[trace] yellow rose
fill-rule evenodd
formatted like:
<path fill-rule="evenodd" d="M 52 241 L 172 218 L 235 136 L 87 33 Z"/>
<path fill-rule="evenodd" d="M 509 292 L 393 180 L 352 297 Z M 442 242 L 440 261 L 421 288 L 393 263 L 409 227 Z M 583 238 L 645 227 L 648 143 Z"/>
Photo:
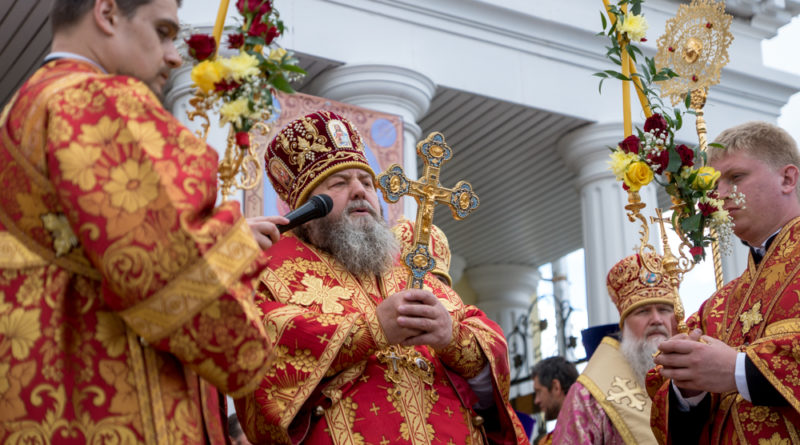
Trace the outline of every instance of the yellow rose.
<path fill-rule="evenodd" d="M 697 169 L 697 174 L 692 184 L 692 188 L 699 190 L 710 190 L 714 188 L 721 174 L 720 172 L 709 166 L 704 166 Z"/>
<path fill-rule="evenodd" d="M 287 53 L 286 49 L 280 48 L 274 48 L 276 49 L 272 49 L 269 55 L 269 59 L 275 62 L 276 63 L 280 64 Z"/>
<path fill-rule="evenodd" d="M 190 75 L 192 80 L 204 94 L 214 90 L 214 85 L 223 79 L 222 70 L 220 64 L 216 61 L 206 60 L 197 64 L 192 70 Z"/>
<path fill-rule="evenodd" d="M 243 117 L 247 117 L 252 114 L 249 108 L 249 102 L 247 98 L 239 98 L 237 100 L 224 104 L 219 111 L 224 123 L 230 122 L 239 125 Z"/>
<path fill-rule="evenodd" d="M 630 153 L 626 153 L 620 150 L 615 150 L 610 154 L 611 159 L 608 163 L 617 180 L 623 180 L 626 170 L 631 163 L 638 160 L 638 155 Z"/>
<path fill-rule="evenodd" d="M 637 161 L 630 164 L 626 170 L 623 178 L 624 182 L 629 188 L 630 191 L 638 191 L 643 186 L 647 185 L 653 180 L 654 174 L 651 168 L 644 162 L 640 161 Z"/>
<path fill-rule="evenodd" d="M 647 30 L 649 26 L 645 18 L 641 15 L 635 15 L 631 13 L 627 13 L 624 18 L 623 22 L 618 31 L 625 33 L 631 41 L 639 41 L 644 38 Z"/>
<path fill-rule="evenodd" d="M 251 76 L 258 75 L 260 72 L 258 68 L 258 59 L 246 52 L 243 52 L 238 55 L 230 58 L 225 58 L 220 61 L 224 78 L 241 82 L 243 78 Z"/>

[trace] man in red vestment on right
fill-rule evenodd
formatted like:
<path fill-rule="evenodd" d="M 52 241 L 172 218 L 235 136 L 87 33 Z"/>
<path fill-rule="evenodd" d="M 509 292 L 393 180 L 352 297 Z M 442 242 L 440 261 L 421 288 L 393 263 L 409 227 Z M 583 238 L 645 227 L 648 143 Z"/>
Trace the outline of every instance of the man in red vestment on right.
<path fill-rule="evenodd" d="M 800 443 L 800 250 L 800 203 L 798 199 L 798 177 L 800 173 L 800 155 L 795 142 L 785 131 L 769 123 L 751 122 L 725 130 L 716 141 L 725 148 L 711 147 L 708 154 L 711 165 L 721 173 L 717 190 L 733 220 L 735 233 L 751 250 L 746 270 L 703 303 L 699 311 L 687 320 L 691 333 L 676 336 L 660 344 L 661 354 L 653 361 L 662 367 L 648 376 L 648 390 L 654 399 L 650 422 L 660 443 L 708 443 L 779 444 Z"/>

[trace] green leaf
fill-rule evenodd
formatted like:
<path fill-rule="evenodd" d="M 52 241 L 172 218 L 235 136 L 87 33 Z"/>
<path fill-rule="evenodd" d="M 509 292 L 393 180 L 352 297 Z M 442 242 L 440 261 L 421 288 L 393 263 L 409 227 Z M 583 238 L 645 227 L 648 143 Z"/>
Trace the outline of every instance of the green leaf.
<path fill-rule="evenodd" d="M 674 150 L 669 150 L 669 162 L 666 170 L 672 173 L 677 173 L 680 168 L 682 164 L 681 159 L 677 152 Z"/>
<path fill-rule="evenodd" d="M 307 74 L 307 73 L 304 69 L 299 66 L 291 64 L 281 64 L 280 68 L 286 71 L 288 71 L 301 74 Z"/>
<path fill-rule="evenodd" d="M 597 72 L 592 74 L 592 75 L 597 77 L 604 78 L 602 79 L 608 78 L 608 75 L 606 73 L 602 72 Z"/>
<path fill-rule="evenodd" d="M 278 90 L 287 93 L 291 94 L 295 92 L 288 81 L 281 73 L 277 73 L 270 77 L 269 82 L 272 85 Z"/>
<path fill-rule="evenodd" d="M 711 147 L 722 149 L 723 149 L 727 148 L 723 145 L 718 143 L 713 142 L 715 143 L 709 143 L 708 146 Z"/>
<path fill-rule="evenodd" d="M 616 72 L 612 70 L 606 70 L 605 73 L 606 73 L 610 76 L 623 81 L 628 81 L 631 79 L 628 77 L 623 75 L 623 74 Z"/>
<path fill-rule="evenodd" d="M 600 13 L 602 25 L 602 29 L 606 30 L 604 29 L 607 27 L 607 23 L 606 16 L 602 11 Z"/>
<path fill-rule="evenodd" d="M 698 213 L 682 220 L 680 225 L 681 229 L 685 232 L 691 232 L 699 230 L 701 228 L 702 218 L 702 214 Z"/>

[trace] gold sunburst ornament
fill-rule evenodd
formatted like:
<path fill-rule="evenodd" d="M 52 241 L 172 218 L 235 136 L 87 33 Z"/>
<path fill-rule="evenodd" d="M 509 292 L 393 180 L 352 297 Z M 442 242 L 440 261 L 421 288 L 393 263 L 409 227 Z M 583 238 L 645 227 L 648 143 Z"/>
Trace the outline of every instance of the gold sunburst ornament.
<path fill-rule="evenodd" d="M 656 67 L 670 67 L 678 76 L 660 82 L 661 96 L 670 98 L 673 105 L 683 101 L 689 91 L 702 90 L 719 82 L 722 68 L 729 62 L 728 48 L 734 38 L 729 30 L 733 17 L 724 13 L 724 3 L 711 0 L 693 0 L 691 5 L 681 5 L 675 17 L 667 21 L 665 32 L 658 40 L 658 52 L 655 58 Z"/>

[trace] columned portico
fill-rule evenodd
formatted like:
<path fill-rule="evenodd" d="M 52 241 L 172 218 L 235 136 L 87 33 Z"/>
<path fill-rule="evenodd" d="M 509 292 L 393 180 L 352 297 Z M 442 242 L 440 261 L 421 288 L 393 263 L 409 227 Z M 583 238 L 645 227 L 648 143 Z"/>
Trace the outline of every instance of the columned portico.
<path fill-rule="evenodd" d="M 399 115 L 403 119 L 404 135 L 404 151 L 403 166 L 406 176 L 412 179 L 417 179 L 417 164 L 416 143 L 423 137 L 421 127 L 416 123 L 427 112 L 436 89 L 434 82 L 425 75 L 410 69 L 396 66 L 368 64 L 370 65 L 347 65 L 328 70 L 315 79 L 305 90 L 311 94 L 383 112 Z M 404 202 L 403 214 L 410 219 L 414 220 L 416 211 L 416 202 L 408 197 Z"/>
<path fill-rule="evenodd" d="M 559 141 L 559 151 L 566 164 L 577 175 L 576 182 L 581 202 L 585 256 L 588 326 L 612 323 L 619 321 L 618 311 L 608 296 L 606 288 L 606 276 L 612 266 L 626 256 L 633 254 L 640 247 L 639 222 L 632 223 L 627 219 L 625 207 L 628 196 L 609 168 L 609 147 L 615 146 L 622 140 L 623 126 L 620 122 L 585 126 L 572 132 Z M 641 198 L 647 205 L 643 212 L 645 216 L 655 215 L 654 209 L 657 202 L 655 185 L 648 185 L 639 191 Z M 661 250 L 657 231 L 651 229 L 649 243 Z"/>
<path fill-rule="evenodd" d="M 528 365 L 534 365 L 533 342 L 528 339 L 526 351 L 521 349 L 524 347 L 521 338 L 510 337 L 510 334 L 523 317 L 527 318 L 531 303 L 536 297 L 536 291 L 540 278 L 539 272 L 534 268 L 526 266 L 507 264 L 484 265 L 465 269 L 465 275 L 478 297 L 477 306 L 487 314 L 487 316 L 499 324 L 509 342 L 509 352 L 512 362 L 512 380 L 516 377 L 513 368 L 514 355 L 520 354 L 528 358 Z M 532 383 L 527 381 L 511 387 L 511 398 L 533 392 Z"/>

